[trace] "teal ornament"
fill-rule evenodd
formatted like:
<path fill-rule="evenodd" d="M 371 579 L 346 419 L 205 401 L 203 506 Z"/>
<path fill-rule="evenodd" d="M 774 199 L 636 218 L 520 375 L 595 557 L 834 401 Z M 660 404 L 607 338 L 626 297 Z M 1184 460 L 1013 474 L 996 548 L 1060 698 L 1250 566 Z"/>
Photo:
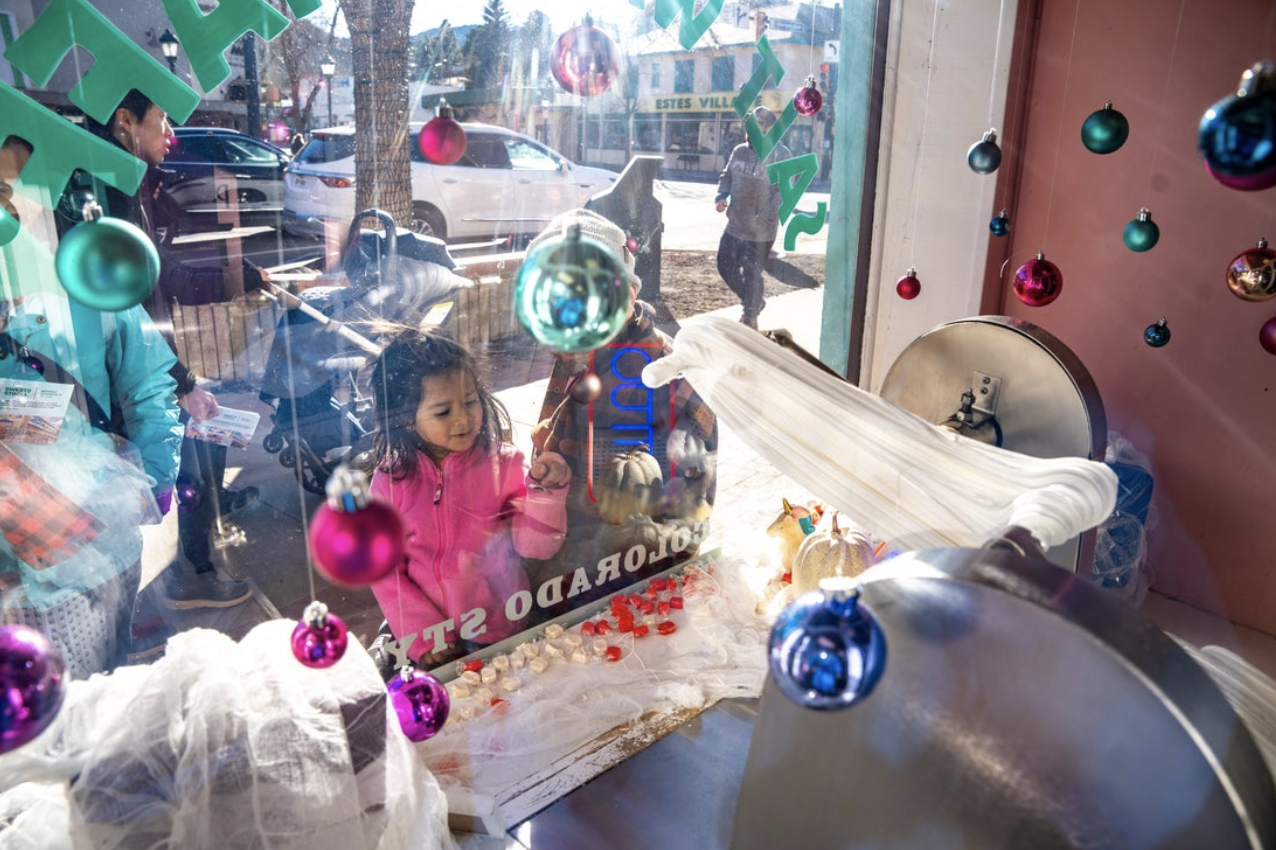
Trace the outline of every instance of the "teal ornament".
<path fill-rule="evenodd" d="M 514 292 L 515 312 L 519 321 L 537 341 L 558 352 L 579 353 L 592 350 L 608 342 L 618 334 L 626 322 L 630 306 L 629 273 L 622 261 L 601 242 L 583 234 L 579 226 L 571 226 L 559 237 L 549 239 L 529 251 L 515 279 Z"/>
<path fill-rule="evenodd" d="M 1111 102 L 1105 102 L 1104 107 L 1090 114 L 1083 123 L 1081 130 L 1081 139 L 1084 146 L 1092 152 L 1103 155 L 1112 153 L 1121 148 L 1129 136 L 1129 123 L 1124 115 L 1113 108 Z"/>
<path fill-rule="evenodd" d="M 84 219 L 63 236 L 56 251 L 55 262 L 57 277 L 69 296 L 86 307 L 106 312 L 121 311 L 141 303 L 150 295 L 158 279 L 160 268 L 158 253 L 149 237 L 138 227 L 120 219 L 103 216 L 101 207 L 91 199 L 84 206 Z"/>
<path fill-rule="evenodd" d="M 1122 236 L 1125 246 L 1130 250 L 1136 252 L 1145 252 L 1153 248 L 1159 240 L 1159 228 L 1151 219 L 1149 208 L 1144 207 L 1140 209 L 1135 219 L 1126 224 Z"/>
<path fill-rule="evenodd" d="M 1145 329 L 1143 335 L 1145 343 L 1151 347 L 1157 348 L 1165 346 L 1170 341 L 1171 335 L 1166 319 L 1163 317 L 1156 322 Z"/>

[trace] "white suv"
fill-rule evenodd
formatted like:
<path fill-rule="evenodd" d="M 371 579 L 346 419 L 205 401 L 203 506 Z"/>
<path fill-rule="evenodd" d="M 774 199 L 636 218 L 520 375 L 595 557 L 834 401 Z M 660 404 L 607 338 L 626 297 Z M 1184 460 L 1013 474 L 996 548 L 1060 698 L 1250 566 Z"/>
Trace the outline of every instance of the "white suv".
<path fill-rule="evenodd" d="M 534 139 L 494 125 L 463 123 L 467 143 L 465 155 L 450 167 L 427 162 L 420 153 L 416 138 L 423 124 L 413 122 L 408 137 L 413 198 L 411 229 L 452 241 L 493 240 L 538 234 L 556 214 L 582 205 L 589 197 L 609 187 L 619 175 L 609 170 L 577 165 Z M 352 127 L 317 130 L 287 168 L 284 183 L 284 229 L 292 234 L 319 236 L 328 221 L 348 225 L 355 214 L 355 135 Z"/>

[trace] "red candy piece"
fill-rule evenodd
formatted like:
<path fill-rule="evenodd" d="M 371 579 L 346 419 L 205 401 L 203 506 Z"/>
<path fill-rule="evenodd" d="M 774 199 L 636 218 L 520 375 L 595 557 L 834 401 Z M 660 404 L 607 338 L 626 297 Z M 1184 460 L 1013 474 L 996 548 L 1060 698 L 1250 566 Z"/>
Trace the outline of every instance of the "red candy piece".
<path fill-rule="evenodd" d="M 623 595 L 619 595 L 612 598 L 610 604 L 612 609 L 617 611 L 625 609 L 629 606 L 629 599 Z"/>
<path fill-rule="evenodd" d="M 649 587 L 649 592 L 653 590 L 657 592 L 666 589 L 666 579 L 662 578 L 655 578 L 651 580 Z"/>
<path fill-rule="evenodd" d="M 587 637 L 594 636 L 597 627 L 593 621 L 584 621 L 581 626 L 581 632 L 582 636 Z"/>
<path fill-rule="evenodd" d="M 647 596 L 654 597 L 658 596 L 660 591 L 654 584 L 649 586 L 645 592 Z"/>
<path fill-rule="evenodd" d="M 790 571 L 784 573 L 781 578 L 782 583 L 792 583 L 792 572 Z"/>
<path fill-rule="evenodd" d="M 668 635 L 673 633 L 677 628 L 674 622 L 666 620 L 659 623 L 657 627 L 658 632 L 662 635 Z"/>
<path fill-rule="evenodd" d="M 484 667 L 484 663 L 480 658 L 464 663 L 464 670 L 469 671 L 478 672 Z"/>
<path fill-rule="evenodd" d="M 670 603 L 667 601 L 660 601 L 657 605 L 657 613 L 662 616 L 666 616 L 670 613 L 671 607 Z"/>
<path fill-rule="evenodd" d="M 635 627 L 632 618 L 627 619 L 620 619 L 618 626 L 618 630 L 623 633 L 633 631 Z"/>
<path fill-rule="evenodd" d="M 608 661 L 616 661 L 620 660 L 622 653 L 621 648 L 613 645 L 607 647 L 604 653 Z"/>
<path fill-rule="evenodd" d="M 611 626 L 609 622 L 605 620 L 599 620 L 595 626 L 595 633 L 601 635 L 608 634 L 611 630 Z"/>
<path fill-rule="evenodd" d="M 638 625 L 633 627 L 632 631 L 635 638 L 647 635 L 650 631 L 648 626 L 644 624 L 645 625 Z"/>
<path fill-rule="evenodd" d="M 505 699 L 498 697 L 493 697 L 490 702 L 490 705 L 494 707 L 499 705 L 505 703 Z"/>
<path fill-rule="evenodd" d="M 639 594 L 635 593 L 630 593 L 628 598 L 628 602 L 635 606 L 640 606 L 644 600 Z"/>
<path fill-rule="evenodd" d="M 642 604 L 638 607 L 643 614 L 653 613 L 655 609 L 655 604 L 649 600 L 643 600 Z"/>
<path fill-rule="evenodd" d="M 683 609 L 684 605 L 682 596 L 674 596 L 669 599 L 669 606 L 674 609 Z"/>

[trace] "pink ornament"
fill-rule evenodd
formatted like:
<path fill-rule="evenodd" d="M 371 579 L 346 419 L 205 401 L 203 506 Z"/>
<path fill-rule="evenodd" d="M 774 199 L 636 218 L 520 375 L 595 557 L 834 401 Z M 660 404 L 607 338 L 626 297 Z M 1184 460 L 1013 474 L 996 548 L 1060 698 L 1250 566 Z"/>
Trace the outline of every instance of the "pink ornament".
<path fill-rule="evenodd" d="M 814 76 L 810 75 L 806 79 L 804 85 L 795 95 L 793 101 L 797 112 L 803 116 L 810 116 L 816 114 L 822 108 L 823 98 L 816 85 Z"/>
<path fill-rule="evenodd" d="M 615 43 L 606 32 L 594 26 L 587 20 L 586 24 L 569 29 L 556 40 L 551 52 L 550 69 L 556 82 L 566 91 L 572 94 L 587 97 L 598 95 L 608 89 L 617 76 L 620 66 L 620 57 Z"/>
<path fill-rule="evenodd" d="M 921 285 L 918 279 L 914 268 L 909 268 L 906 274 L 897 281 L 896 286 L 897 295 L 904 300 L 914 300 L 920 293 L 921 289 Z"/>
<path fill-rule="evenodd" d="M 1013 287 L 1016 295 L 1022 302 L 1031 307 L 1045 306 L 1053 302 L 1061 292 L 1063 282 L 1061 273 L 1056 265 L 1044 259 L 1043 253 L 1038 253 L 1034 259 L 1022 265 L 1016 272 Z"/>
<path fill-rule="evenodd" d="M 418 146 L 423 157 L 430 163 L 441 165 L 452 165 L 464 155 L 467 143 L 465 131 L 453 117 L 453 109 L 441 98 L 436 110 L 436 117 L 432 119 L 423 127 L 418 136 Z"/>
<path fill-rule="evenodd" d="M 63 679 L 66 666 L 58 651 L 42 633 L 25 625 L 0 625 L 0 755 L 15 750 L 38 736 L 54 719 L 62 704 L 64 696 Z"/>
<path fill-rule="evenodd" d="M 1239 176 L 1226 175 L 1216 170 L 1206 160 L 1205 165 L 1208 174 L 1221 184 L 1228 188 L 1240 191 L 1260 191 L 1276 185 L 1276 169 L 1251 175 Z"/>
<path fill-rule="evenodd" d="M 382 502 L 369 500 L 365 475 L 343 465 L 335 471 L 327 486 L 327 502 L 318 509 L 312 519 L 309 534 L 310 546 L 317 570 L 335 584 L 350 587 L 366 585 L 386 576 L 400 563 L 404 555 L 405 533 L 402 520 L 392 507 Z"/>
<path fill-rule="evenodd" d="M 1276 355 L 1276 317 L 1273 317 L 1263 324 L 1260 330 L 1259 339 L 1262 346 L 1268 353 Z"/>
<path fill-rule="evenodd" d="M 327 606 L 315 600 L 306 608 L 301 621 L 296 625 L 291 638 L 292 652 L 299 662 L 311 668 L 324 668 L 332 666 L 343 657 L 348 645 L 348 630 L 341 619 L 328 611 Z"/>
<path fill-rule="evenodd" d="M 386 684 L 393 708 L 405 735 L 414 742 L 422 742 L 436 735 L 446 723 L 450 709 L 450 699 L 447 691 L 440 681 L 429 673 L 405 667 Z"/>

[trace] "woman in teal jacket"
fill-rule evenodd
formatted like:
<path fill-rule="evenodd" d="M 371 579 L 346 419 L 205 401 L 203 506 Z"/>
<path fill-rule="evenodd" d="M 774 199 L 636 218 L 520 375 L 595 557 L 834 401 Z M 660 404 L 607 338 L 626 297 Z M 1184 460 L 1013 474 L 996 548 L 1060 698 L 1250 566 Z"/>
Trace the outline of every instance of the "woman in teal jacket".
<path fill-rule="evenodd" d="M 78 678 L 116 667 L 127 659 L 133 609 L 141 577 L 142 524 L 156 522 L 168 505 L 177 473 L 182 431 L 171 368 L 176 358 L 141 306 L 115 313 L 92 310 L 66 298 L 57 286 L 51 253 L 24 228 L 0 253 L 0 379 L 55 383 L 73 387 L 73 397 L 54 442 L 43 444 L 28 434 L 0 440 L 0 602 L 9 621 L 20 620 L 44 632 L 60 650 L 72 675 Z"/>

